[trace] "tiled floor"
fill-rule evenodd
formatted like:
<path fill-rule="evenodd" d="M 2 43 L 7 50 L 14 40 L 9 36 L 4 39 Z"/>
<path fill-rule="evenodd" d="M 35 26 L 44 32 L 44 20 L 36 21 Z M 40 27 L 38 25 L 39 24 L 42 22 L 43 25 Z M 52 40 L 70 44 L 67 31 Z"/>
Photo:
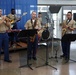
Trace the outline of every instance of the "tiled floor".
<path fill-rule="evenodd" d="M 48 64 L 57 68 L 57 70 L 56 70 L 53 68 L 49 66 L 44 66 L 36 68 L 38 66 L 45 64 L 45 59 L 46 61 L 45 57 L 46 59 L 46 54 L 45 56 L 46 52 L 45 53 L 46 49 L 44 46 L 39 46 L 37 54 L 37 61 L 33 60 L 33 59 L 29 61 L 32 65 L 30 66 L 34 69 L 32 70 L 28 67 L 19 68 L 19 67 L 27 64 L 26 59 L 27 61 L 26 56 L 26 50 L 22 50 L 21 52 L 21 50 L 16 52 L 10 53 L 10 57 L 12 61 L 12 63 L 7 63 L 3 61 L 3 55 L 1 56 L 0 65 L 0 75 L 76 75 L 76 62 L 70 61 L 68 62 L 70 63 L 64 64 L 62 60 L 62 59 L 59 58 L 59 56 L 61 52 L 59 49 L 58 53 L 58 57 L 57 61 L 58 59 L 58 63 L 54 57 L 52 58 L 50 57 L 51 55 L 51 45 L 49 45 L 49 57 L 51 59 L 48 59 L 49 64 L 48 62 Z M 74 47 L 75 43 L 72 43 L 71 47 L 71 58 L 75 57 L 74 58 L 75 61 L 76 59 L 76 54 L 75 56 L 76 52 L 75 49 L 76 48 L 72 47 L 72 44 Z M 54 49 L 55 51 L 55 48 Z"/>
<path fill-rule="evenodd" d="M 28 67 L 18 68 L 25 65 L 27 65 L 27 54 L 26 50 L 15 51 L 11 53 L 10 54 L 10 58 L 12 61 L 12 63 L 7 63 L 3 61 L 3 54 L 1 55 L 0 64 L 0 75 L 76 75 L 76 62 L 73 61 L 69 61 L 69 63 L 65 64 L 62 58 L 61 60 L 59 57 L 62 53 L 61 50 L 61 44 L 58 42 L 53 42 L 53 47 L 50 42 L 49 44 L 48 54 L 49 58 L 48 56 L 49 60 L 48 58 L 48 64 L 56 68 L 57 68 L 57 70 L 51 67 L 46 65 L 41 67 L 35 68 L 38 66 L 45 64 L 46 60 L 46 47 L 42 46 L 39 46 L 37 53 L 37 59 L 36 61 L 32 59 L 32 60 L 29 61 L 29 63 L 33 64 L 30 66 L 34 69 L 32 70 Z M 70 54 L 70 58 L 74 60 L 76 60 L 76 42 L 72 42 L 71 47 Z M 55 50 L 58 50 L 58 54 L 57 58 L 58 57 L 57 59 L 53 57 L 55 57 Z M 60 38 L 60 33 L 57 33 L 57 37 L 59 36 Z M 56 37 L 56 34 L 55 35 Z"/>

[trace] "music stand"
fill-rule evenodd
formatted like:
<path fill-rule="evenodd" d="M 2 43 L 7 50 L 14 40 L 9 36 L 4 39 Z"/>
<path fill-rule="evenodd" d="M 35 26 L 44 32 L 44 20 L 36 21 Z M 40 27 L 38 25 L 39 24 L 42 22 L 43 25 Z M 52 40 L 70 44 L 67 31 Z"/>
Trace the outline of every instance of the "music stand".
<path fill-rule="evenodd" d="M 76 40 L 76 32 L 69 32 L 71 33 L 67 33 L 62 37 L 62 41 L 66 42 L 71 41 L 69 42 L 74 41 Z M 74 61 L 72 62 L 76 62 L 76 60 L 74 60 L 70 59 L 70 49 L 69 52 L 69 60 Z"/>
<path fill-rule="evenodd" d="M 28 67 L 32 70 L 33 70 L 30 65 L 32 64 L 29 64 L 28 55 L 29 52 L 28 47 L 28 43 L 30 36 L 35 36 L 33 35 L 37 34 L 37 29 L 30 29 L 28 30 L 24 30 L 20 31 L 18 35 L 16 35 L 20 38 L 22 38 L 26 37 L 27 39 L 27 64 L 22 66 L 20 66 L 20 68 L 24 67 Z"/>
<path fill-rule="evenodd" d="M 37 66 L 36 68 L 44 66 L 49 66 L 57 70 L 58 69 L 48 64 L 48 43 L 50 39 L 49 38 L 49 32 L 47 32 L 47 29 L 43 34 L 42 32 L 42 37 L 43 39 L 46 43 L 47 44 L 46 49 L 46 59 L 45 64 L 41 65 L 42 66 Z"/>

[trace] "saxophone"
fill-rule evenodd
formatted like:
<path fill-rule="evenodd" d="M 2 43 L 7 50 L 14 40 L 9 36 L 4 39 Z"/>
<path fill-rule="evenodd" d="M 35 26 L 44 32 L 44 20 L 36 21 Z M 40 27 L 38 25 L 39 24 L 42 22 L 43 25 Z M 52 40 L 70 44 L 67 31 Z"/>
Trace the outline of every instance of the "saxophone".
<path fill-rule="evenodd" d="M 66 35 L 67 29 L 68 28 L 63 28 L 62 31 L 62 35 L 63 37 L 65 33 Z"/>
<path fill-rule="evenodd" d="M 36 37 L 36 33 L 34 36 L 30 36 L 30 42 L 34 42 Z"/>
<path fill-rule="evenodd" d="M 34 30 L 37 24 L 37 18 L 33 24 L 32 20 L 33 19 L 30 20 L 31 22 L 32 27 Z M 30 36 L 30 42 L 34 42 L 37 34 L 33 35 L 35 36 Z"/>
<path fill-rule="evenodd" d="M 67 30 L 69 27 L 67 21 L 66 23 L 62 23 L 62 25 L 64 25 L 62 28 L 62 35 L 63 37 L 65 33 L 66 35 Z"/>
<path fill-rule="evenodd" d="M 67 29 L 70 29 L 70 26 L 66 26 L 66 27 L 62 29 L 62 35 L 63 37 L 65 33 L 66 35 Z"/>

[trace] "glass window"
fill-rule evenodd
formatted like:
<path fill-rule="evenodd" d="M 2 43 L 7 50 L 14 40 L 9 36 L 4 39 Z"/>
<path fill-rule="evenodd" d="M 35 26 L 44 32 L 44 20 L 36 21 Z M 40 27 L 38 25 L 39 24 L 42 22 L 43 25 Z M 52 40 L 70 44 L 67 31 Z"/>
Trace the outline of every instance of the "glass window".
<path fill-rule="evenodd" d="M 72 10 L 63 10 L 63 14 L 68 14 L 66 13 Z"/>
<path fill-rule="evenodd" d="M 67 19 L 66 18 L 66 15 L 63 15 L 63 20 Z"/>
<path fill-rule="evenodd" d="M 38 6 L 38 12 L 47 12 L 49 8 L 49 6 Z"/>
<path fill-rule="evenodd" d="M 75 13 L 76 13 L 76 10 L 72 10 L 72 14 Z"/>

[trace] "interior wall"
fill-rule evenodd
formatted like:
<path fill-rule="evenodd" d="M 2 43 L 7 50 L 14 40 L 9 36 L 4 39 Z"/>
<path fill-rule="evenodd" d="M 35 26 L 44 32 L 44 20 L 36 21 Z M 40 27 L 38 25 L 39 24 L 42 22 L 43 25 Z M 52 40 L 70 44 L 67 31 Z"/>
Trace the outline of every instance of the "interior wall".
<path fill-rule="evenodd" d="M 25 12 L 27 12 L 27 15 L 23 16 L 20 22 L 18 22 L 18 29 L 24 29 L 24 25 L 28 19 L 32 18 L 31 17 L 30 13 L 33 11 L 36 11 L 37 13 L 37 0 L 28 0 L 30 1 L 26 0 L 0 0 L 0 8 L 2 8 L 4 16 L 6 14 L 7 15 L 11 12 L 11 8 L 15 8 L 17 16 L 19 16 L 19 17 Z"/>

